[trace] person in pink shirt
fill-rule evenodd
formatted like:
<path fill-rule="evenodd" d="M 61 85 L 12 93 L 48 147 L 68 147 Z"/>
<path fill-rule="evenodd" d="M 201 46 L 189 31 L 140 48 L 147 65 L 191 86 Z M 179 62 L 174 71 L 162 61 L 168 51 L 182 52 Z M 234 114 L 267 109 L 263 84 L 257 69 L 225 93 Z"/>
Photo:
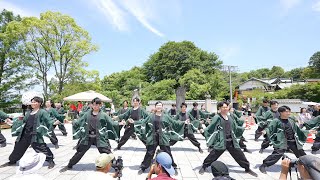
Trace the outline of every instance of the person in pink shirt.
<path fill-rule="evenodd" d="M 175 175 L 175 171 L 172 165 L 172 160 L 169 154 L 165 152 L 160 152 L 157 156 L 156 155 L 155 162 L 151 167 L 147 177 L 147 180 L 176 180 L 170 176 Z M 157 177 L 153 178 L 151 178 L 152 174 L 157 174 Z"/>

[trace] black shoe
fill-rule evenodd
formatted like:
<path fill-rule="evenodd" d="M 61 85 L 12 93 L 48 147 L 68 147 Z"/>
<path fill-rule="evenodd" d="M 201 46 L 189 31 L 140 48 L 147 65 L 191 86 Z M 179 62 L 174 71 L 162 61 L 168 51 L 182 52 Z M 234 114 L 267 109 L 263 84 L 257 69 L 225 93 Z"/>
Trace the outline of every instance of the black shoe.
<path fill-rule="evenodd" d="M 205 171 L 205 168 L 203 167 L 201 167 L 200 171 L 199 169 L 199 174 L 203 175 Z"/>
<path fill-rule="evenodd" d="M 113 150 L 116 151 L 122 149 L 119 147 L 117 147 Z"/>
<path fill-rule="evenodd" d="M 317 154 L 317 151 L 316 150 L 312 150 L 311 153 L 313 154 Z"/>
<path fill-rule="evenodd" d="M 263 153 L 264 149 L 260 149 L 259 152 L 261 155 Z"/>
<path fill-rule="evenodd" d="M 244 142 L 248 142 L 244 137 L 243 140 Z"/>
<path fill-rule="evenodd" d="M 199 152 L 202 154 L 203 152 L 204 151 L 200 148 L 202 147 L 198 147 Z"/>
<path fill-rule="evenodd" d="M 12 162 L 8 162 L 6 163 L 1 165 L 0 168 L 6 167 L 9 166 L 15 166 L 17 164 Z"/>
<path fill-rule="evenodd" d="M 261 172 L 265 174 L 267 173 L 265 168 L 267 167 L 263 164 L 259 167 L 260 172 Z"/>
<path fill-rule="evenodd" d="M 6 147 L 7 143 L 5 142 L 1 144 L 0 147 Z"/>
<path fill-rule="evenodd" d="M 72 168 L 73 167 L 66 166 L 59 170 L 60 173 L 62 173 L 68 170 L 71 170 Z"/>
<path fill-rule="evenodd" d="M 52 160 L 48 162 L 49 164 L 48 165 L 48 169 L 52 169 L 55 165 L 54 161 Z"/>
<path fill-rule="evenodd" d="M 258 177 L 257 173 L 256 173 L 250 169 L 246 169 L 248 170 L 245 170 L 245 172 L 255 177 Z M 261 167 L 261 166 L 260 165 L 260 167 Z M 260 168 L 259 167 L 259 169 L 260 169 Z"/>
<path fill-rule="evenodd" d="M 175 172 L 175 174 L 173 175 L 177 176 L 178 175 L 178 171 L 177 168 L 174 168 Z"/>
<path fill-rule="evenodd" d="M 246 152 L 251 154 L 252 152 L 246 148 L 242 150 L 244 151 L 242 152 Z"/>
<path fill-rule="evenodd" d="M 253 140 L 257 142 L 258 140 L 258 138 L 256 138 Z"/>
<path fill-rule="evenodd" d="M 140 168 L 138 172 L 138 175 L 140 175 L 145 172 L 145 169 L 141 168 Z"/>
<path fill-rule="evenodd" d="M 63 134 L 63 136 L 67 136 L 67 134 Z"/>
<path fill-rule="evenodd" d="M 59 149 L 59 145 L 57 144 L 55 144 L 55 149 Z"/>

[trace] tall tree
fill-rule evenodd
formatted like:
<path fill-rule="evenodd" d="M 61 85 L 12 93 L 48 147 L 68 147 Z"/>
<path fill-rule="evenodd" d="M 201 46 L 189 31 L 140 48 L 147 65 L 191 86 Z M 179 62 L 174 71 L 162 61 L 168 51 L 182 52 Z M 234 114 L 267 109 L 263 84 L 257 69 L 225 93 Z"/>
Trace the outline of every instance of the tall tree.
<path fill-rule="evenodd" d="M 0 15 L 0 108 L 9 106 L 12 101 L 16 98 L 19 93 L 19 90 L 26 88 L 29 84 L 25 81 L 30 75 L 27 70 L 26 63 L 25 65 L 26 59 L 24 52 L 19 48 L 20 39 L 19 36 L 17 36 L 15 32 L 7 28 L 9 23 L 16 21 L 22 21 L 19 15 L 15 16 L 11 11 L 3 10 Z"/>
<path fill-rule="evenodd" d="M 193 43 L 189 41 L 185 41 L 179 42 L 169 41 L 160 47 L 159 51 L 151 55 L 148 60 L 143 66 L 147 75 L 149 82 L 157 82 L 162 80 L 169 79 L 175 80 L 174 89 L 176 89 L 176 103 L 180 104 L 185 101 L 186 93 L 186 89 L 185 84 L 180 84 L 179 79 L 185 75 L 189 70 L 193 69 L 197 69 L 201 70 L 205 74 L 213 74 L 218 66 L 222 63 L 219 59 L 217 55 L 211 52 L 207 52 L 197 47 Z"/>
<path fill-rule="evenodd" d="M 49 86 L 48 73 L 53 73 L 57 80 L 52 82 L 58 82 L 57 94 L 61 94 L 63 89 L 64 84 L 68 82 L 77 72 L 88 64 L 82 61 L 82 57 L 91 52 L 97 49 L 97 47 L 91 44 L 91 40 L 87 31 L 78 26 L 72 17 L 58 13 L 48 11 L 40 15 L 40 19 L 35 17 L 30 17 L 24 18 L 21 22 L 13 23 L 10 26 L 13 31 L 17 32 L 23 40 L 23 44 L 22 46 L 31 58 L 30 67 L 34 68 L 36 76 L 42 83 L 44 94 L 48 98 L 48 88 Z"/>
<path fill-rule="evenodd" d="M 313 72 L 314 75 L 312 76 L 319 78 L 320 76 L 320 51 L 319 51 L 315 53 L 310 57 L 309 63 L 309 67 Z"/>
<path fill-rule="evenodd" d="M 40 37 L 39 42 L 41 46 L 47 53 L 50 57 L 56 77 L 58 81 L 58 94 L 61 94 L 64 86 L 70 76 L 73 76 L 72 72 L 76 69 L 87 65 L 82 60 L 83 56 L 97 50 L 97 47 L 91 43 L 91 38 L 88 32 L 76 24 L 75 20 L 68 15 L 64 15 L 58 12 L 54 12 L 48 11 L 49 12 L 42 13 L 39 20 L 41 25 L 38 30 Z"/>

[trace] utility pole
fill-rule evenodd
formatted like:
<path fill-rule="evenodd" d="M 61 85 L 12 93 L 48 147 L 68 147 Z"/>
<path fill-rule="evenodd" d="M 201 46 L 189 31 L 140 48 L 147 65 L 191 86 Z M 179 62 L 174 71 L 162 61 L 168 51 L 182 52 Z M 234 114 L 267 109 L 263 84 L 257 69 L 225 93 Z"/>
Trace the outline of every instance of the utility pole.
<path fill-rule="evenodd" d="M 232 87 L 232 79 L 231 74 L 232 72 L 236 72 L 237 70 L 237 66 L 225 65 L 222 66 L 222 71 L 230 73 L 229 74 L 229 83 L 230 99 L 230 104 L 234 103 L 233 102 Z"/>

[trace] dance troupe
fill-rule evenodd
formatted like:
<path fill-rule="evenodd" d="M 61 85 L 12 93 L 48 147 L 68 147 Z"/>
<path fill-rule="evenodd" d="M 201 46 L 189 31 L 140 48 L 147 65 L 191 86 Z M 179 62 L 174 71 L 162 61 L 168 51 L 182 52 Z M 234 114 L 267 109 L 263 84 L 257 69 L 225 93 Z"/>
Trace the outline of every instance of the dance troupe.
<path fill-rule="evenodd" d="M 155 108 L 149 113 L 140 106 L 140 98 L 133 99 L 133 107 L 128 107 L 128 101 L 123 101 L 123 107 L 111 117 L 104 110 L 101 99 L 95 97 L 86 108 L 85 106 L 77 119 L 72 121 L 73 131 L 73 139 L 77 139 L 76 152 L 65 167 L 59 169 L 61 173 L 72 169 L 82 158 L 92 145 L 95 145 L 100 153 L 112 153 L 111 146 L 109 140 L 116 140 L 118 144 L 114 151 L 120 150 L 130 137 L 140 140 L 146 147 L 146 152 L 137 174 L 142 174 L 150 167 L 158 147 L 171 156 L 176 175 L 178 174 L 177 167 L 172 156 L 170 147 L 177 142 L 187 139 L 203 153 L 199 143 L 193 134 L 199 132 L 205 137 L 208 148 L 209 154 L 204 160 L 199 171 L 200 175 L 227 150 L 238 164 L 250 175 L 257 177 L 258 175 L 250 169 L 250 164 L 243 152 L 251 153 L 246 147 L 243 135 L 245 129 L 243 125 L 242 112 L 234 109 L 226 101 L 217 103 L 218 113 L 209 113 L 202 108 L 198 110 L 198 104 L 193 102 L 193 108 L 188 112 L 186 102 L 180 105 L 181 111 L 177 112 L 174 104 L 169 112 L 164 111 L 162 102 L 155 102 Z M 297 158 L 306 154 L 302 148 L 309 134 L 316 134 L 316 138 L 312 147 L 312 153 L 316 153 L 320 148 L 320 116 L 315 117 L 300 127 L 296 124 L 295 119 L 291 114 L 291 109 L 287 106 L 278 107 L 278 102 L 263 100 L 263 104 L 254 116 L 259 128 L 255 131 L 255 141 L 264 134 L 264 139 L 261 145 L 260 153 L 269 146 L 273 146 L 274 150 L 263 162 L 259 169 L 262 173 L 266 173 L 266 168 L 272 166 L 282 157 L 285 152 L 292 152 Z M 56 149 L 60 147 L 54 130 L 57 125 L 64 135 L 68 135 L 63 125 L 65 112 L 59 103 L 54 107 L 54 103 L 50 100 L 45 102 L 45 108 L 42 110 L 43 99 L 36 96 L 31 99 L 31 107 L 21 120 L 12 121 L 6 113 L 0 111 L 0 119 L 12 123 L 12 136 L 17 136 L 13 150 L 9 157 L 9 161 L 1 165 L 0 168 L 8 166 L 15 166 L 30 145 L 34 150 L 45 154 L 49 170 L 55 166 L 53 153 L 44 141 L 44 137 L 48 137 Z M 6 146 L 6 138 L 0 133 L 0 147 Z M 120 138 L 120 128 L 125 128 L 124 135 Z"/>

